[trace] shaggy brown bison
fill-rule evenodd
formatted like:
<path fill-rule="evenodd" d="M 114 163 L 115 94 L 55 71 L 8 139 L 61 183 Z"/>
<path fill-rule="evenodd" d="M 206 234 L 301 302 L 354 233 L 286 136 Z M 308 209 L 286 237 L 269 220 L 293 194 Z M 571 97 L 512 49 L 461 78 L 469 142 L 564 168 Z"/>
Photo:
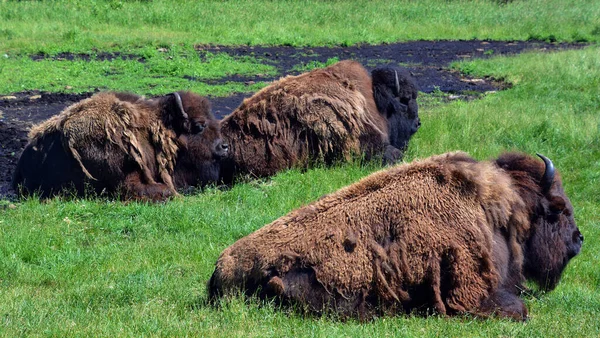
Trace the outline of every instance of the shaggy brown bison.
<path fill-rule="evenodd" d="M 461 151 L 437 156 L 375 173 L 354 184 L 280 218 L 231 245 L 220 255 L 209 283 L 209 293 L 212 298 L 242 290 L 248 294 L 256 293 L 262 297 L 274 297 L 284 303 L 298 304 L 313 313 L 334 312 L 342 317 L 355 316 L 363 319 L 382 314 L 434 311 L 446 315 L 470 313 L 482 316 L 496 315 L 518 319 L 527 318 L 527 309 L 519 296 L 524 280 L 530 278 L 546 291 L 554 288 L 569 260 L 579 253 L 583 240 L 573 218 L 573 208 L 563 189 L 561 181 L 550 160 L 543 158 L 546 164 L 525 154 L 507 153 L 495 160 L 478 162 Z"/>
<path fill-rule="evenodd" d="M 375 154 L 383 155 L 385 163 L 391 163 L 401 158 L 411 136 L 416 132 L 420 125 L 416 100 L 418 91 L 415 81 L 407 70 L 399 67 L 386 67 L 375 69 L 370 77 L 368 73 L 359 63 L 347 60 L 297 76 L 288 76 L 275 82 L 244 101 L 239 107 L 221 121 L 221 132 L 231 147 L 229 164 L 223 174 L 224 181 L 229 181 L 238 173 L 261 177 L 273 175 L 280 170 L 296 166 L 307 166 L 317 161 L 330 164 L 336 161 L 349 159 L 352 155 L 362 155 L 368 158 Z"/>
<path fill-rule="evenodd" d="M 102 92 L 66 108 L 63 112 L 32 128 L 29 141 L 20 158 L 13 179 L 13 188 L 26 195 L 36 193 L 45 198 L 70 189 L 82 196 L 86 192 L 117 194 L 123 198 L 159 201 L 177 194 L 176 189 L 219 180 L 219 160 L 227 154 L 227 145 L 221 141 L 218 122 L 211 113 L 208 100 L 195 94 L 187 92 L 178 92 L 149 100 L 130 93 Z"/>

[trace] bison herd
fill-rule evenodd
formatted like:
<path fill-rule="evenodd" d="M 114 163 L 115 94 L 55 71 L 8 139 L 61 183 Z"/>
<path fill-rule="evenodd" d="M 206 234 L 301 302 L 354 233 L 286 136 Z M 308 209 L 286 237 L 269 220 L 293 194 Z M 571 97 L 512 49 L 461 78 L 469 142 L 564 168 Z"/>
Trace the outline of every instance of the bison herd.
<path fill-rule="evenodd" d="M 566 265 L 580 250 L 584 239 L 574 221 L 573 209 L 551 160 L 539 154 L 541 160 L 522 153 L 506 153 L 491 161 L 478 161 L 459 151 L 408 163 L 390 166 L 315 202 L 297 209 L 232 244 L 222 252 L 208 284 L 209 300 L 241 292 L 292 305 L 316 314 L 331 313 L 341 316 L 366 319 L 381 315 L 418 312 L 446 315 L 467 314 L 526 319 L 529 312 L 519 296 L 529 279 L 545 291 L 555 288 Z M 14 174 L 13 186 L 19 193 L 47 198 L 58 194 L 107 195 L 127 200 L 163 201 L 188 188 L 216 184 L 232 184 L 240 177 L 267 177 L 287 168 L 329 165 L 355 158 L 381 160 L 384 165 L 400 161 L 410 139 L 421 125 L 418 113 L 416 82 L 405 68 L 394 66 L 376 68 L 370 73 L 355 61 L 342 61 L 328 67 L 280 79 L 249 98 L 222 120 L 215 119 L 207 99 L 191 92 L 177 92 L 149 99 L 130 93 L 101 92 L 74 105 L 32 129 Z"/>
<path fill-rule="evenodd" d="M 203 186 L 207 184 L 231 184 L 239 176 L 265 177 L 287 168 L 306 167 L 319 163 L 331 164 L 358 156 L 369 158 L 379 156 L 386 163 L 394 163 L 401 158 L 410 138 L 420 127 L 417 102 L 417 85 L 409 72 L 399 66 L 374 69 L 372 78 L 358 62 L 343 61 L 328 67 L 300 75 L 282 78 L 246 100 L 228 116 L 219 122 L 212 114 L 208 100 L 193 93 L 179 92 L 151 99 L 127 93 L 100 93 L 67 108 L 58 115 L 33 128 L 14 174 L 13 188 L 24 195 L 36 194 L 44 198 L 66 191 L 82 196 L 87 193 L 116 195 L 124 199 L 163 201 L 189 186 Z"/>

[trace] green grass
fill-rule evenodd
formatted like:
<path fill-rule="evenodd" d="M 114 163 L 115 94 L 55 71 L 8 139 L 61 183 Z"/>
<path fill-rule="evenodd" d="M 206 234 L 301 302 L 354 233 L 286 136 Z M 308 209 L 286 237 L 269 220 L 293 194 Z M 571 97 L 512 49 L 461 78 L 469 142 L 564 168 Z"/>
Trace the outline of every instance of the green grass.
<path fill-rule="evenodd" d="M 82 93 L 97 90 L 123 90 L 150 95 L 162 94 L 176 90 L 191 90 L 203 95 L 224 96 L 236 92 L 254 92 L 265 86 L 266 82 L 256 81 L 250 85 L 232 82 L 207 85 L 206 80 L 232 75 L 278 75 L 275 69 L 252 58 L 236 59 L 220 54 L 212 55 L 201 61 L 193 46 L 222 44 L 231 45 L 281 45 L 306 46 L 393 42 L 412 40 L 468 39 L 572 41 L 600 42 L 600 2 L 572 0 L 519 0 L 506 3 L 500 0 L 410 1 L 191 1 L 128 1 L 106 0 L 11 1 L 0 0 L 0 95 L 33 90 Z M 55 56 L 66 52 L 91 54 L 93 62 L 43 59 L 35 62 L 28 57 L 37 54 Z M 132 60 L 117 59 L 112 61 L 93 60 L 94 55 L 113 52 L 134 56 Z M 324 65 L 315 62 L 295 66 L 294 70 L 307 70 Z M 145 57 L 145 63 L 137 62 L 137 57 Z M 166 54 L 157 50 L 167 48 Z"/>
<path fill-rule="evenodd" d="M 223 53 L 206 53 L 202 57 L 190 46 L 180 46 L 172 45 L 164 52 L 149 48 L 137 50 L 130 59 L 116 58 L 112 60 L 98 60 L 97 53 L 90 53 L 90 60 L 80 59 L 70 60 L 51 58 L 35 60 L 28 56 L 18 56 L 0 57 L 0 93 L 10 93 L 31 90 L 37 90 L 53 92 L 73 92 L 77 93 L 88 92 L 98 89 L 128 91 L 140 94 L 163 94 L 174 90 L 190 90 L 204 95 L 225 96 L 234 92 L 253 92 L 263 87 L 265 83 L 259 81 L 251 85 L 233 82 L 210 85 L 206 81 L 234 75 L 249 76 L 274 76 L 278 71 L 272 66 L 262 64 L 253 58 L 249 57 L 235 59 Z M 143 57 L 143 63 L 137 60 Z"/>
<path fill-rule="evenodd" d="M 578 224 L 586 239 L 581 254 L 570 263 L 557 289 L 547 294 L 525 297 L 532 318 L 525 324 L 496 319 L 483 320 L 467 317 L 445 318 L 438 317 L 422 318 L 407 317 L 381 318 L 368 323 L 340 322 L 330 318 L 307 317 L 239 298 L 224 302 L 220 308 L 207 307 L 205 286 L 220 252 L 237 239 L 296 208 L 351 183 L 379 168 L 375 165 L 350 164 L 330 169 L 319 168 L 303 172 L 294 170 L 281 173 L 272 179 L 239 184 L 230 190 L 209 189 L 202 193 L 158 205 L 128 204 L 98 200 L 50 201 L 44 204 L 30 199 L 0 213 L 0 335 L 101 336 L 301 336 L 409 336 L 413 337 L 466 336 L 586 337 L 600 335 L 600 326 L 597 319 L 600 314 L 600 244 L 600 192 L 597 188 L 600 182 L 600 100 L 598 94 L 600 74 L 600 49 L 592 46 L 584 50 L 502 57 L 455 64 L 456 68 L 476 76 L 491 75 L 514 83 L 514 87 L 471 102 L 456 101 L 441 105 L 433 96 L 421 111 L 423 126 L 411 142 L 406 161 L 460 148 L 479 159 L 494 157 L 503 150 L 517 149 L 531 153 L 540 152 L 552 158 L 561 172 L 565 188 L 574 205 Z"/>
<path fill-rule="evenodd" d="M 375 43 L 425 39 L 475 39 L 516 40 L 537 39 L 552 41 L 600 41 L 600 2 L 593 0 L 517 0 L 508 2 L 492 0 L 454 1 L 425 0 L 421 1 L 316 1 L 177 1 L 159 0 L 151 1 L 85 0 L 55 1 L 4 1 L 0 2 L 0 51 L 12 53 L 16 52 L 61 51 L 120 50 L 131 48 L 185 43 L 204 44 L 230 44 L 309 45 Z"/>

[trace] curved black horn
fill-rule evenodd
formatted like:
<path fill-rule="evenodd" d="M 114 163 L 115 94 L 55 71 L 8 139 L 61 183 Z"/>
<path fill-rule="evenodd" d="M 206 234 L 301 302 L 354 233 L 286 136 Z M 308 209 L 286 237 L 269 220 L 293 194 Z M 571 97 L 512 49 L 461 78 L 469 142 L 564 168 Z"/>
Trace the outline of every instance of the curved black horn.
<path fill-rule="evenodd" d="M 542 191 L 544 194 L 548 192 L 551 186 L 554 179 L 555 173 L 555 169 L 552 161 L 543 155 L 537 153 L 537 157 L 538 156 L 544 161 L 545 165 L 545 171 L 542 178 L 540 182 L 541 188 L 542 186 Z"/>
<path fill-rule="evenodd" d="M 180 109 L 182 116 L 184 119 L 188 119 L 188 116 L 183 107 L 182 101 L 180 96 L 179 93 L 175 92 L 173 94 L 176 100 L 177 104 Z"/>
<path fill-rule="evenodd" d="M 395 74 L 395 78 L 396 90 L 399 96 L 400 90 L 400 88 L 398 75 L 396 70 L 394 70 Z"/>

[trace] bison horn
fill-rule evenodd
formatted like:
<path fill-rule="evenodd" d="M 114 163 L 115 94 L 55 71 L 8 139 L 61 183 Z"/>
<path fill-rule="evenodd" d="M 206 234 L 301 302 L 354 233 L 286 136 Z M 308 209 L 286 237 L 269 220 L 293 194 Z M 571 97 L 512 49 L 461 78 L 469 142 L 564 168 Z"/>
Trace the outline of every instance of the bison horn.
<path fill-rule="evenodd" d="M 395 81 L 397 94 L 399 95 L 400 91 L 400 88 L 398 75 L 396 70 L 394 71 L 395 73 Z"/>
<path fill-rule="evenodd" d="M 173 94 L 176 100 L 178 106 L 181 112 L 183 118 L 187 120 L 188 118 L 188 116 L 183 107 L 182 100 L 179 94 L 180 93 L 174 92 Z"/>
<path fill-rule="evenodd" d="M 542 188 L 542 192 L 545 194 L 549 191 L 554 179 L 555 173 L 555 169 L 552 161 L 543 155 L 537 153 L 537 157 L 538 156 L 544 161 L 545 165 L 545 171 L 541 180 L 540 184 Z"/>

